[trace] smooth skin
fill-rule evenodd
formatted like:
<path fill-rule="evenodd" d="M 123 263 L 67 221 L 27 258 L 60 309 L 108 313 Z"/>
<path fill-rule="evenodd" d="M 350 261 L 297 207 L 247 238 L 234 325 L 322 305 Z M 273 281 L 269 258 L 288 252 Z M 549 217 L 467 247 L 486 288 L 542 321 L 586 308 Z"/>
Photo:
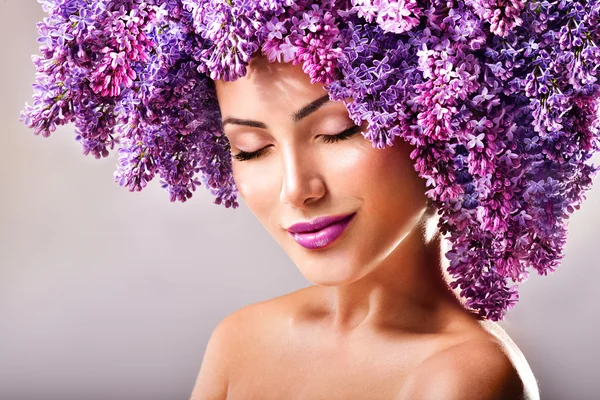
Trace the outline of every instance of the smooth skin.
<path fill-rule="evenodd" d="M 455 293 L 448 286 L 436 211 L 427 201 L 425 181 L 417 175 L 409 155 L 414 147 L 398 137 L 394 146 L 378 149 L 359 132 L 344 140 L 326 143 L 324 136 L 335 135 L 354 125 L 342 101 L 316 101 L 328 93 L 321 84 L 313 84 L 298 64 L 270 62 L 257 54 L 250 64 L 247 75 L 232 82 L 215 81 L 225 132 L 231 146 L 233 175 L 242 200 L 313 285 L 279 297 L 244 307 L 223 319 L 213 331 L 190 400 L 282 399 L 477 400 L 539 399 L 537 383 L 523 354 L 500 326 L 465 309 Z M 353 213 L 357 213 L 344 233 L 336 241 L 323 249 L 309 250 L 299 245 L 285 229 L 295 223 L 326 215 Z M 236 154 L 261 150 L 259 157 L 243 161 L 235 158 Z"/>

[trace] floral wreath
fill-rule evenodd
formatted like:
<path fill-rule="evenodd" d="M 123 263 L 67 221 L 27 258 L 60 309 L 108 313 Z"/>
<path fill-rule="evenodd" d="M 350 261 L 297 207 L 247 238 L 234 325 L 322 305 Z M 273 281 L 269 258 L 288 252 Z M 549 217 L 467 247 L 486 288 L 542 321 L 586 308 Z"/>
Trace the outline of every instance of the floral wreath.
<path fill-rule="evenodd" d="M 33 100 L 21 113 L 22 122 L 46 138 L 59 125 L 73 123 L 84 153 L 101 159 L 118 145 L 119 160 L 114 180 L 131 191 L 141 191 L 157 174 L 171 201 L 187 201 L 199 185 L 205 184 L 215 197 L 214 203 L 237 209 L 237 189 L 232 176 L 230 146 L 222 131 L 221 118 L 214 87 L 214 79 L 231 81 L 245 75 L 252 55 L 259 51 L 270 60 L 300 64 L 313 83 L 322 83 L 332 100 L 343 100 L 354 123 L 369 122 L 363 135 L 377 148 L 391 147 L 398 136 L 416 146 L 410 155 L 417 173 L 427 181 L 426 197 L 438 207 L 440 232 L 447 234 L 452 247 L 446 254 L 454 290 L 460 286 L 465 305 L 489 320 L 501 320 L 518 299 L 517 283 L 525 281 L 532 266 L 541 276 L 554 271 L 562 260 L 569 214 L 578 209 L 600 167 L 585 163 L 600 149 L 598 102 L 600 89 L 598 82 L 600 1 L 450 0 L 255 0 L 39 0 L 48 16 L 38 23 L 40 54 L 31 57 L 37 69 Z"/>

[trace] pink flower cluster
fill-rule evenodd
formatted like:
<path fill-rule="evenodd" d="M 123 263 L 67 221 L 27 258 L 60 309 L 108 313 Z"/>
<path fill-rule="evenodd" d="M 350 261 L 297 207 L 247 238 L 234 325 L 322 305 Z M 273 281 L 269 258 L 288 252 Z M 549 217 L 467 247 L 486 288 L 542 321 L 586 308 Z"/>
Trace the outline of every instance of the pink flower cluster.
<path fill-rule="evenodd" d="M 428 182 L 426 194 L 439 210 L 441 232 L 448 235 L 451 284 L 466 300 L 465 305 L 490 320 L 500 320 L 518 300 L 517 285 L 527 279 L 530 268 L 542 276 L 556 269 L 564 255 L 569 215 L 578 209 L 600 168 L 587 162 L 600 148 L 598 67 L 600 63 L 600 0 L 324 0 L 40 0 L 49 16 L 38 24 L 41 55 L 32 57 L 37 69 L 33 103 L 23 110 L 22 120 L 37 133 L 47 137 L 59 125 L 73 122 L 84 152 L 103 158 L 118 143 L 119 161 L 114 180 L 133 191 L 142 189 L 157 175 L 173 201 L 189 199 L 198 185 L 205 184 L 215 196 L 215 204 L 238 208 L 228 140 L 222 133 L 221 118 L 214 89 L 214 79 L 234 80 L 245 75 L 249 61 L 258 50 L 269 59 L 300 64 L 313 83 L 321 82 L 334 100 L 354 99 L 345 105 L 355 123 L 369 122 L 364 136 L 377 148 L 391 146 L 400 138 L 416 146 L 411 154 L 416 172 Z"/>

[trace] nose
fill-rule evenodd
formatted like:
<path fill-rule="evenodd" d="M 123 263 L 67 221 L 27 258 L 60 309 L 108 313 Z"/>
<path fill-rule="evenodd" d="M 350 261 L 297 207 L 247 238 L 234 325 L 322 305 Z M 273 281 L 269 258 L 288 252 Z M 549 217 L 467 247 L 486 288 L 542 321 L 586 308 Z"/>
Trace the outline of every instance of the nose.
<path fill-rule="evenodd" d="M 289 149 L 283 153 L 282 169 L 283 173 L 280 197 L 281 202 L 297 208 L 301 208 L 318 200 L 324 196 L 326 188 L 317 163 L 307 154 L 302 154 Z"/>

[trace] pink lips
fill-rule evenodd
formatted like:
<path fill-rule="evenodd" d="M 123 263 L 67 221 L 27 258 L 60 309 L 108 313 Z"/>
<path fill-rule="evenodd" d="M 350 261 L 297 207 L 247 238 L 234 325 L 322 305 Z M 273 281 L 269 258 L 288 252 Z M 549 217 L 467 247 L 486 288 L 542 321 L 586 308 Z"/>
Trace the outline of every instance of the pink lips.
<path fill-rule="evenodd" d="M 319 218 L 310 223 L 300 223 L 290 226 L 288 230 L 292 236 L 299 244 L 308 249 L 315 249 L 325 247 L 337 239 L 344 231 L 349 223 L 356 213 L 340 216 Z"/>

